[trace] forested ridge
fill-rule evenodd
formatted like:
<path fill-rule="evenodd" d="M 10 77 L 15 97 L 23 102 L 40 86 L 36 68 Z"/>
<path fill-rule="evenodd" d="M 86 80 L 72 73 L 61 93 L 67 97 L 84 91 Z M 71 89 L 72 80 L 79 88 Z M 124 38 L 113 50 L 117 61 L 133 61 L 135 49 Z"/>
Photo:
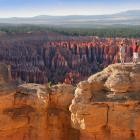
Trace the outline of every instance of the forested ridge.
<path fill-rule="evenodd" d="M 64 35 L 73 36 L 91 36 L 108 37 L 133 37 L 135 38 L 140 37 L 140 26 L 104 26 L 100 28 L 65 28 L 57 26 L 33 25 L 13 25 L 7 24 L 5 25 L 1 24 L 0 27 L 0 31 L 3 32 L 11 34 L 12 33 L 23 33 L 39 31 L 49 31 L 59 33 Z"/>

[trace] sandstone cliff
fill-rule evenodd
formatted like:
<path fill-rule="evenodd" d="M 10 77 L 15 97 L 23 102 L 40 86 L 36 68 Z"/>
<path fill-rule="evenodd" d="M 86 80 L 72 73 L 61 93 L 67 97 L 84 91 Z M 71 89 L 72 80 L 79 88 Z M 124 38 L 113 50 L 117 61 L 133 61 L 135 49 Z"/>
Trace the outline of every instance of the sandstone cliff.
<path fill-rule="evenodd" d="M 74 87 L 70 85 L 61 84 L 53 86 L 49 88 L 44 85 L 34 84 L 28 84 L 18 85 L 18 83 L 9 79 L 7 66 L 1 63 L 0 68 L 0 140 L 78 140 L 79 136 L 79 131 L 72 128 L 71 125 L 71 121 L 69 109 L 69 106 L 74 95 Z"/>
<path fill-rule="evenodd" d="M 112 65 L 108 67 L 102 71 L 88 78 L 88 80 L 79 83 L 75 91 L 75 96 L 70 107 L 71 114 L 71 118 L 73 123 L 73 127 L 80 130 L 80 140 L 140 140 L 140 117 L 139 119 L 140 111 L 140 65 L 127 64 L 123 66 L 116 64 L 117 65 Z"/>
<path fill-rule="evenodd" d="M 60 84 L 49 87 L 45 85 L 33 84 L 22 84 L 12 80 L 7 66 L 3 64 L 0 64 L 0 140 L 140 140 L 140 121 L 139 117 L 140 113 L 140 65 L 127 64 L 123 66 L 119 65 L 121 64 L 112 65 L 108 67 L 102 71 L 90 77 L 85 81 L 79 83 L 76 88 L 70 85 L 64 84 Z"/>

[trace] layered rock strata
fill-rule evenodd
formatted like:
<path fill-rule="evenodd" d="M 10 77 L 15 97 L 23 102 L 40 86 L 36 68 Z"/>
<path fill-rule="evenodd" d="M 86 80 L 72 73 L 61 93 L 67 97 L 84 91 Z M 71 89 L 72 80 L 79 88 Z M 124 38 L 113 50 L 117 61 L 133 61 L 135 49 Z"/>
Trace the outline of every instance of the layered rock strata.
<path fill-rule="evenodd" d="M 70 113 L 68 108 L 74 95 L 74 87 L 70 85 L 63 84 L 55 85 L 50 88 L 46 85 L 32 84 L 24 84 L 20 85 L 15 81 L 11 81 L 11 80 L 8 74 L 8 69 L 6 65 L 2 64 L 0 67 L 0 140 L 78 140 L 79 136 L 79 131 L 71 127 L 71 122 Z"/>
<path fill-rule="evenodd" d="M 135 65 L 131 64 L 127 64 L 123 66 L 119 64 L 115 64 L 117 65 L 112 65 L 108 67 L 102 71 L 88 78 L 88 80 L 79 83 L 75 91 L 75 96 L 70 107 L 72 123 L 73 123 L 73 127 L 80 130 L 80 140 L 140 140 L 140 121 L 139 117 L 140 113 L 140 64 Z"/>
<path fill-rule="evenodd" d="M 79 83 L 76 88 L 70 85 L 64 84 L 60 84 L 49 87 L 48 85 L 32 84 L 25 84 L 17 82 L 12 80 L 9 70 L 11 69 L 5 65 L 0 63 L 0 140 L 140 140 L 140 121 L 139 117 L 140 113 L 140 64 L 135 65 L 128 63 L 130 64 L 121 65 L 119 64 L 111 65 L 102 71 L 90 77 L 86 80 Z"/>

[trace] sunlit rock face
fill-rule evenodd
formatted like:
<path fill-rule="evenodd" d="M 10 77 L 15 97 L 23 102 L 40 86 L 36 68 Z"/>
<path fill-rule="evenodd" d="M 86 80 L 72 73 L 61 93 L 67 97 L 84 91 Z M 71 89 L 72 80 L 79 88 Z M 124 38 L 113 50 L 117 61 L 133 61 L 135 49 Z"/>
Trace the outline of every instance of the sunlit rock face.
<path fill-rule="evenodd" d="M 0 67 L 0 140 L 78 140 L 79 136 L 79 131 L 72 128 L 71 125 L 71 121 L 69 109 L 68 109 L 74 94 L 74 86 L 64 84 L 56 85 L 50 88 L 44 85 L 34 84 L 24 84 L 20 85 L 15 81 L 11 81 L 9 75 L 8 76 L 9 71 L 7 66 L 2 64 Z"/>
<path fill-rule="evenodd" d="M 4 64 L 0 64 L 0 140 L 140 140 L 140 121 L 139 117 L 140 113 L 140 64 L 135 65 L 131 64 L 120 65 L 120 64 L 111 65 L 105 69 L 103 71 L 91 76 L 86 80 L 79 83 L 76 88 L 71 85 L 65 84 L 60 84 L 49 87 L 46 85 L 34 84 L 30 83 L 30 84 L 19 83 L 19 81 L 12 81 L 10 73 L 10 67 Z"/>
<path fill-rule="evenodd" d="M 131 64 L 122 65 L 118 64 L 115 65 L 111 65 L 102 71 L 88 78 L 88 80 L 79 83 L 75 91 L 75 96 L 70 107 L 71 114 L 71 118 L 73 127 L 80 130 L 80 140 L 140 140 L 140 117 L 139 119 L 140 111 L 140 64 L 135 65 Z"/>

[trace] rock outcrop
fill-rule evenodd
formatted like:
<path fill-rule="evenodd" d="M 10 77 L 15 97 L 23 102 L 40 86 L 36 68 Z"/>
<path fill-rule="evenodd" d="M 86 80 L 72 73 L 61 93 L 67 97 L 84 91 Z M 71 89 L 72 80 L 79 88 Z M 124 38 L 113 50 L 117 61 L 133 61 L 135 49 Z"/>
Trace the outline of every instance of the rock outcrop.
<path fill-rule="evenodd" d="M 75 96 L 70 107 L 72 123 L 73 127 L 80 130 L 80 140 L 140 140 L 140 117 L 139 119 L 140 111 L 140 64 L 135 65 L 131 64 L 122 65 L 116 64 L 117 65 L 112 65 L 108 67 L 102 71 L 88 78 L 88 80 L 79 83 L 75 91 Z"/>
<path fill-rule="evenodd" d="M 32 84 L 24 84 L 20 85 L 16 81 L 12 81 L 8 75 L 9 71 L 6 65 L 2 64 L 0 66 L 0 140 L 78 140 L 79 136 L 79 131 L 72 128 L 71 125 L 71 119 L 69 110 L 69 106 L 74 95 L 74 87 L 70 85 L 63 84 L 55 85 L 50 88 L 46 85 Z"/>
<path fill-rule="evenodd" d="M 102 71 L 90 77 L 86 80 L 79 83 L 76 88 L 71 85 L 65 84 L 60 84 L 49 87 L 48 85 L 32 84 L 33 83 L 28 84 L 22 83 L 12 80 L 9 70 L 10 70 L 10 67 L 0 63 L 0 140 L 140 140 L 140 121 L 139 117 L 140 113 L 140 64 L 135 65 L 131 64 L 120 65 L 120 64 L 111 65 Z"/>

